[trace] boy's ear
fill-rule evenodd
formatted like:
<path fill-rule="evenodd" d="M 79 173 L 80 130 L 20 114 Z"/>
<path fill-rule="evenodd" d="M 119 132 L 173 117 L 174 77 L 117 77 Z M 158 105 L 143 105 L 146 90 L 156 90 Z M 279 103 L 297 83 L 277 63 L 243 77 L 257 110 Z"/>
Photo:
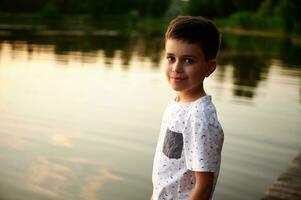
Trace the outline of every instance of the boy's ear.
<path fill-rule="evenodd" d="M 212 59 L 208 61 L 208 66 L 207 70 L 205 74 L 206 77 L 208 77 L 215 71 L 216 67 L 216 61 L 213 59 Z"/>

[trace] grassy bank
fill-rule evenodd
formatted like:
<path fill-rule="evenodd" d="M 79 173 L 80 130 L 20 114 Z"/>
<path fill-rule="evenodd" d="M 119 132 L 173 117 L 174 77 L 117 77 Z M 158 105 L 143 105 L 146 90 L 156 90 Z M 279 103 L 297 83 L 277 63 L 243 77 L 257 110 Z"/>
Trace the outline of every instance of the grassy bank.
<path fill-rule="evenodd" d="M 215 21 L 219 27 L 225 31 L 232 31 L 233 33 L 246 35 L 245 34 L 262 36 L 269 37 L 301 37 L 301 23 L 293 20 L 294 19 L 287 19 L 277 16 L 273 16 L 263 17 L 256 13 L 246 12 L 238 12 L 231 15 L 230 17 L 222 19 L 216 19 Z"/>

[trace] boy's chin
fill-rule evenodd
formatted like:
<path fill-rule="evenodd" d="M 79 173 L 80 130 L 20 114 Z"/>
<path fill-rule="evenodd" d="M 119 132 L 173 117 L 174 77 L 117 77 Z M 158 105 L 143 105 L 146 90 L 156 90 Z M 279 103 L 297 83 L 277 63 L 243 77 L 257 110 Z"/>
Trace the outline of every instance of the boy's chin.
<path fill-rule="evenodd" d="M 171 85 L 171 87 L 174 91 L 179 92 L 183 91 L 184 89 L 182 87 L 178 87 L 173 85 Z"/>

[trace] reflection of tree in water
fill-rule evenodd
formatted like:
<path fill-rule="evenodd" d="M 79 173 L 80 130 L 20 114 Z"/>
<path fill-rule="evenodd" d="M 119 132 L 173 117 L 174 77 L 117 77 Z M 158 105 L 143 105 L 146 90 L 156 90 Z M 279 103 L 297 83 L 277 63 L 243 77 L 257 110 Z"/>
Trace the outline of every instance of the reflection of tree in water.
<path fill-rule="evenodd" d="M 281 66 L 285 67 L 283 68 L 288 68 L 294 71 L 300 71 L 301 69 L 301 58 L 300 60 L 301 44 L 299 40 L 299 43 L 294 44 L 291 39 L 287 38 L 289 39 L 284 40 L 282 48 L 280 49 L 281 53 L 280 52 L 278 60 L 279 59 Z M 291 73 L 285 74 L 291 76 L 296 77 L 300 80 L 299 83 L 299 103 L 301 103 L 301 73 L 299 72 L 295 73 Z"/>
<path fill-rule="evenodd" d="M 145 60 L 152 63 L 151 67 L 158 67 L 162 57 L 162 52 L 164 48 L 164 42 L 162 37 L 121 35 L 113 36 L 97 36 L 93 35 L 75 36 L 40 36 L 29 34 L 23 34 L 19 33 L 9 36 L 0 36 L 0 45 L 2 40 L 11 45 L 12 51 L 11 55 L 16 58 L 20 46 L 15 44 L 21 44 L 27 48 L 21 50 L 28 52 L 28 60 L 36 52 L 41 52 L 54 53 L 57 62 L 61 62 L 62 66 L 66 65 L 70 60 L 76 58 L 78 62 L 87 63 L 96 63 L 99 58 L 99 52 L 103 53 L 104 64 L 113 67 L 111 62 L 115 59 L 120 59 L 124 70 L 130 68 L 133 56 L 138 56 L 141 62 Z M 267 76 L 270 60 L 277 59 L 283 68 L 300 68 L 301 64 L 301 60 L 299 57 L 301 46 L 293 43 L 291 39 L 267 38 L 260 37 L 240 36 L 225 34 L 223 40 L 220 54 L 218 58 L 219 70 L 218 79 L 222 82 L 224 78 L 226 65 L 232 65 L 234 70 L 233 76 L 234 84 L 234 95 L 251 98 L 255 95 L 255 91 L 260 81 L 264 80 Z M 291 74 L 300 78 L 300 73 Z"/>
<path fill-rule="evenodd" d="M 267 71 L 269 66 L 266 59 L 263 59 L 259 57 L 249 56 L 238 56 L 240 57 L 236 57 L 232 58 L 232 62 L 234 70 L 233 76 L 234 80 L 234 94 L 237 96 L 241 96 L 250 98 L 254 97 L 255 93 L 255 91 L 260 81 L 264 80 L 265 78 L 264 74 L 267 74 Z"/>
<path fill-rule="evenodd" d="M 59 55 L 61 54 L 68 55 L 68 53 L 73 52 L 81 52 L 83 57 L 87 55 L 92 52 L 96 53 L 98 50 L 102 50 L 104 52 L 105 64 L 107 65 L 111 65 L 112 63 L 112 59 L 114 58 L 116 50 L 121 50 L 125 49 L 127 45 L 128 39 L 123 37 L 102 36 L 98 36 L 86 35 L 87 36 L 73 37 L 60 37 L 62 36 L 56 37 L 57 39 L 54 44 L 55 46 L 55 54 Z M 97 58 L 96 59 L 96 54 L 95 57 L 95 63 Z"/>
<path fill-rule="evenodd" d="M 161 58 L 161 54 L 162 50 L 164 47 L 164 43 L 161 37 L 160 38 L 156 37 L 158 38 L 146 38 L 144 39 L 145 43 L 145 56 L 150 57 L 152 62 L 153 63 L 155 64 L 154 67 L 159 67 L 158 63 L 160 62 Z"/>
<path fill-rule="evenodd" d="M 269 67 L 269 60 L 264 58 L 253 55 L 235 55 L 233 56 L 220 56 L 220 60 L 221 66 L 229 65 L 233 65 L 233 75 L 234 95 L 243 97 L 252 98 L 255 96 L 256 91 L 255 91 L 258 86 L 259 82 L 265 80 L 267 76 Z"/>
<path fill-rule="evenodd" d="M 237 96 L 241 96 L 250 98 L 254 97 L 256 89 L 260 81 L 263 81 L 267 76 L 271 61 L 273 59 L 281 60 L 282 66 L 284 68 L 300 67 L 301 63 L 299 56 L 300 46 L 292 44 L 291 39 L 269 38 L 260 37 L 240 36 L 225 34 L 223 38 L 219 60 L 219 65 L 227 65 L 229 64 L 233 66 L 234 94 Z M 298 74 L 293 75 L 298 77 Z"/>
<path fill-rule="evenodd" d="M 160 62 L 162 49 L 163 49 L 163 40 L 158 38 L 148 38 L 140 36 L 136 36 L 134 37 L 126 35 L 110 36 L 95 36 L 91 35 L 77 36 L 36 36 L 29 34 L 19 34 L 11 36 L 4 36 L 0 37 L 0 41 L 7 41 L 13 45 L 17 41 L 24 41 L 28 46 L 28 50 L 31 54 L 34 53 L 32 48 L 29 48 L 33 45 L 53 45 L 55 53 L 57 60 L 61 61 L 68 62 L 70 54 L 74 54 L 75 51 L 77 55 L 82 57 L 81 61 L 88 61 L 86 60 L 97 62 L 97 52 L 101 50 L 104 54 L 105 61 L 104 61 L 106 65 L 111 65 L 112 61 L 115 57 L 116 51 L 121 51 L 121 55 L 120 58 L 125 69 L 127 69 L 132 58 L 134 50 L 137 50 L 137 54 L 143 58 L 150 58 L 150 60 L 153 64 L 154 67 L 157 67 L 159 62 Z M 93 60 L 93 56 L 95 57 Z M 87 59 L 84 57 L 88 57 Z"/>
<path fill-rule="evenodd" d="M 281 59 L 282 60 L 284 65 L 289 68 L 292 67 L 297 67 L 297 66 L 301 67 L 301 61 L 300 56 L 301 48 L 301 44 L 293 44 L 291 39 L 287 38 L 286 40 L 283 40 L 283 44 L 279 50 L 279 59 Z"/>

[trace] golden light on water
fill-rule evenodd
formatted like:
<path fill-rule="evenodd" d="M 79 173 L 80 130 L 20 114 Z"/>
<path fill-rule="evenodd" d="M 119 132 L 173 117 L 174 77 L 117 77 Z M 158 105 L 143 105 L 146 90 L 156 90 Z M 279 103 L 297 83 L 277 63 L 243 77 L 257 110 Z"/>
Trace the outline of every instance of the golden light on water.
<path fill-rule="evenodd" d="M 120 181 L 121 177 L 112 173 L 109 168 L 97 163 L 91 164 L 93 163 L 89 161 L 81 162 L 77 162 L 77 166 L 74 166 L 74 160 L 83 160 L 80 158 L 73 158 L 70 162 L 66 161 L 62 161 L 59 163 L 50 160 L 52 159 L 42 156 L 33 157 L 28 170 L 27 179 L 25 182 L 27 189 L 46 196 L 54 198 L 59 198 L 63 196 L 73 196 L 65 191 L 67 186 L 74 181 L 83 181 L 79 188 L 75 190 L 73 195 L 75 196 L 79 195 L 82 199 L 87 200 L 93 200 L 98 199 L 98 192 L 104 184 L 108 181 Z M 92 167 L 96 169 L 94 173 L 89 176 L 83 177 L 78 176 L 78 169 L 83 169 L 86 167 Z"/>
<path fill-rule="evenodd" d="M 52 137 L 52 144 L 65 147 L 68 148 L 70 148 L 74 146 L 74 145 L 71 140 L 70 137 L 66 136 L 67 135 L 58 134 L 54 134 Z"/>
<path fill-rule="evenodd" d="M 2 42 L 0 48 L 0 133 L 3 138 L 0 142 L 0 147 L 2 151 L 0 167 L 1 184 L 7 188 L 0 193 L 5 198 L 16 194 L 16 199 L 22 199 L 24 193 L 35 195 L 39 198 L 66 199 L 105 199 L 115 195 L 116 199 L 143 199 L 151 190 L 151 166 L 162 115 L 167 102 L 174 94 L 166 82 L 163 70 L 164 60 L 162 56 L 159 62 L 152 62 L 160 54 L 144 56 L 140 52 L 148 48 L 140 40 L 130 53 L 118 48 L 109 53 L 102 49 L 89 52 L 75 51 L 58 51 L 56 45 L 39 45 L 22 42 Z M 238 199 L 243 194 L 259 197 L 268 183 L 273 180 L 294 156 L 299 146 L 300 133 L 300 68 L 292 66 L 287 67 L 277 60 L 269 60 L 267 69 L 255 71 L 249 67 L 237 66 L 230 62 L 220 63 L 213 75 L 205 81 L 205 87 L 217 108 L 219 119 L 225 131 L 222 172 L 217 189 L 217 196 L 234 195 L 230 191 L 240 191 Z M 114 195 L 111 191 L 120 191 Z"/>

